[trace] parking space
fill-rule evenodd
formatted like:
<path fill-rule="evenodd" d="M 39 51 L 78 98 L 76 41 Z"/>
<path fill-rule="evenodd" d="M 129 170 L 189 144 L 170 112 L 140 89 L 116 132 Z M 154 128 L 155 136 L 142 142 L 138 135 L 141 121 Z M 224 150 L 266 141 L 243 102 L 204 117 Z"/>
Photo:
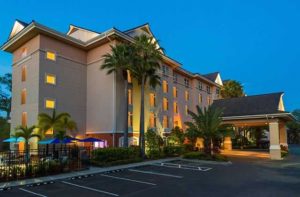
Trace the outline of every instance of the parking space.
<path fill-rule="evenodd" d="M 208 170 L 199 170 L 199 166 L 186 165 L 182 163 L 180 165 L 175 163 L 154 163 L 156 164 L 127 169 L 122 171 L 116 172 L 96 174 L 92 176 L 60 180 L 55 181 L 53 184 L 42 184 L 38 186 L 31 186 L 15 187 L 8 191 L 1 191 L 0 196 L 10 196 L 8 197 L 16 196 L 39 196 L 43 197 L 54 196 L 84 196 L 86 197 L 101 196 L 105 197 L 110 196 L 118 196 L 145 195 L 148 191 L 157 189 L 163 187 L 167 184 L 179 184 L 194 176 L 198 176 L 202 173 L 208 173 Z M 201 168 L 210 170 L 213 168 L 209 167 L 201 166 Z"/>

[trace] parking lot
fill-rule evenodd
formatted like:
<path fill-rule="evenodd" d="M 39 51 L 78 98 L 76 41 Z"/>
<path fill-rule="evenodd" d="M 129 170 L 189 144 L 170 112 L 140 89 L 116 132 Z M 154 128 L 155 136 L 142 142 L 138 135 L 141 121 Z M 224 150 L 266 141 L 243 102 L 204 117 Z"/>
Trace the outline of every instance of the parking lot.
<path fill-rule="evenodd" d="M 29 197 L 44 196 L 66 197 L 70 196 L 74 197 L 81 196 L 87 197 L 100 196 L 106 197 L 113 196 L 119 196 L 136 197 L 140 196 L 147 197 L 160 197 L 205 196 L 264 196 L 288 197 L 299 196 L 300 192 L 300 162 L 297 155 L 297 157 L 283 161 L 275 161 L 259 159 L 231 158 L 233 164 L 226 165 L 202 163 L 179 160 L 165 163 L 154 163 L 150 165 L 141 166 L 122 170 L 76 177 L 38 184 L 13 187 L 9 190 L 0 192 L 0 197 L 11 197 L 16 196 Z"/>
<path fill-rule="evenodd" d="M 173 185 L 180 185 L 190 179 L 197 179 L 205 176 L 213 170 L 212 166 L 194 163 L 178 161 L 165 163 L 156 163 L 152 165 L 143 166 L 135 168 L 127 169 L 120 171 L 116 171 L 86 176 L 75 177 L 68 179 L 53 181 L 52 183 L 48 183 L 36 185 L 28 185 L 20 187 L 14 187 L 10 190 L 1 192 L 0 196 L 43 196 L 41 197 L 50 196 L 105 196 L 103 197 L 112 196 L 146 196 L 150 195 L 151 190 L 155 190 L 159 188 L 169 188 Z M 178 193 L 174 193 L 175 196 L 180 194 Z"/>

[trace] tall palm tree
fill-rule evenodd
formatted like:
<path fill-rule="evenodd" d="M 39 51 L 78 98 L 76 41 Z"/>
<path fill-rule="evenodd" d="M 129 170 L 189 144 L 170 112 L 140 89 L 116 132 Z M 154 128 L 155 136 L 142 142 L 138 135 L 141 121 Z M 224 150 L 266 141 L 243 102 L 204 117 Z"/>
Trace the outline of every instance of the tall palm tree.
<path fill-rule="evenodd" d="M 202 110 L 198 105 L 196 106 L 197 112 L 195 113 L 191 111 L 188 111 L 189 115 L 191 116 L 193 121 L 191 122 L 185 122 L 185 123 L 189 128 L 189 129 L 197 131 L 199 133 L 199 137 L 203 137 L 205 141 L 206 146 L 209 145 L 211 155 L 213 155 L 214 141 L 216 139 L 220 137 L 221 137 L 221 133 L 222 115 L 222 110 L 218 108 L 214 108 L 210 106 L 208 108 L 204 108 L 204 110 Z"/>
<path fill-rule="evenodd" d="M 63 131 L 67 132 L 68 131 L 70 132 L 78 130 L 76 122 L 74 121 L 70 118 L 66 116 L 67 117 L 63 117 L 61 120 L 62 127 Z"/>
<path fill-rule="evenodd" d="M 160 67 L 160 63 L 162 59 L 162 53 L 163 49 L 158 47 L 158 42 L 154 38 L 150 38 L 145 35 L 140 36 L 135 38 L 135 43 L 131 44 L 132 51 L 133 51 L 131 59 L 131 63 L 129 69 L 131 73 L 133 78 L 137 81 L 140 87 L 141 91 L 141 99 L 140 108 L 141 106 L 140 115 L 140 133 L 139 140 L 141 149 L 141 153 L 144 158 L 145 155 L 145 123 L 144 125 L 145 117 L 144 101 L 145 91 L 145 87 L 148 85 L 153 88 L 160 84 L 160 77 L 157 72 Z"/>
<path fill-rule="evenodd" d="M 126 107 L 124 115 L 125 121 L 125 128 L 123 138 L 124 140 L 123 145 L 124 147 L 128 147 L 128 82 L 128 71 L 129 73 L 128 69 L 130 62 L 130 58 L 132 57 L 131 53 L 131 49 L 128 44 L 122 43 L 120 43 L 115 46 L 111 46 L 111 48 L 112 52 L 104 55 L 104 63 L 101 67 L 101 70 L 105 69 L 106 70 L 108 75 L 113 73 L 117 74 L 118 73 L 122 73 L 122 75 L 124 83 L 125 89 L 124 87 L 124 92 L 126 104 Z"/>
<path fill-rule="evenodd" d="M 34 137 L 40 138 L 40 135 L 35 132 L 36 126 L 26 127 L 28 126 L 18 126 L 16 129 L 15 135 L 13 135 L 17 138 L 21 138 L 20 137 L 24 138 L 25 142 L 25 157 L 26 171 L 27 173 L 29 161 L 30 160 L 29 153 L 29 140 Z"/>

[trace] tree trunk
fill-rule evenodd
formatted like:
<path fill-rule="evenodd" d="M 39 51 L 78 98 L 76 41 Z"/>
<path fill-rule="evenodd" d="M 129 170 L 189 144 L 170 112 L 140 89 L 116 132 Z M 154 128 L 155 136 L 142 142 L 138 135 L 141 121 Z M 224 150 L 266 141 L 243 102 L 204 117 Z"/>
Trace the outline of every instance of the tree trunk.
<path fill-rule="evenodd" d="M 213 139 L 211 137 L 210 144 L 210 149 L 211 155 L 214 155 L 214 152 L 213 147 L 214 149 L 213 143 Z"/>
<path fill-rule="evenodd" d="M 141 151 L 141 155 L 144 159 L 145 155 L 145 140 L 144 136 L 145 134 L 144 115 L 144 90 L 145 92 L 144 88 L 145 88 L 144 80 L 143 78 L 141 85 L 141 102 L 140 109 L 141 107 L 140 114 L 140 134 L 139 138 Z"/>
<path fill-rule="evenodd" d="M 128 75 L 127 71 L 124 71 L 123 74 L 123 76 L 125 80 L 125 98 L 126 102 L 125 117 L 125 128 L 123 138 L 123 145 L 124 147 L 128 147 L 128 114 L 129 110 L 128 95 L 128 82 L 127 75 Z"/>
<path fill-rule="evenodd" d="M 29 159 L 30 161 L 29 156 L 30 158 L 29 153 L 29 141 L 27 140 L 25 140 L 25 172 L 27 176 L 29 172 L 28 173 L 29 169 Z"/>

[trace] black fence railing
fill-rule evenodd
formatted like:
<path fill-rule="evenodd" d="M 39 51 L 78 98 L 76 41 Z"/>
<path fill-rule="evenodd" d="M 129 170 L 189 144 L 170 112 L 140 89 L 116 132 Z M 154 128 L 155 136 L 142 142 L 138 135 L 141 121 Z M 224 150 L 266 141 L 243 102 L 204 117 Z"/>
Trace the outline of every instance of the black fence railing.
<path fill-rule="evenodd" d="M 0 152 L 0 182 L 17 180 L 36 177 L 52 175 L 61 173 L 82 170 L 88 168 L 90 156 L 90 150 L 88 149 L 76 147 L 61 147 L 56 149 L 54 148 L 49 147 L 45 148 L 41 148 L 38 150 L 30 150 L 29 155 L 24 151 L 12 151 Z"/>

